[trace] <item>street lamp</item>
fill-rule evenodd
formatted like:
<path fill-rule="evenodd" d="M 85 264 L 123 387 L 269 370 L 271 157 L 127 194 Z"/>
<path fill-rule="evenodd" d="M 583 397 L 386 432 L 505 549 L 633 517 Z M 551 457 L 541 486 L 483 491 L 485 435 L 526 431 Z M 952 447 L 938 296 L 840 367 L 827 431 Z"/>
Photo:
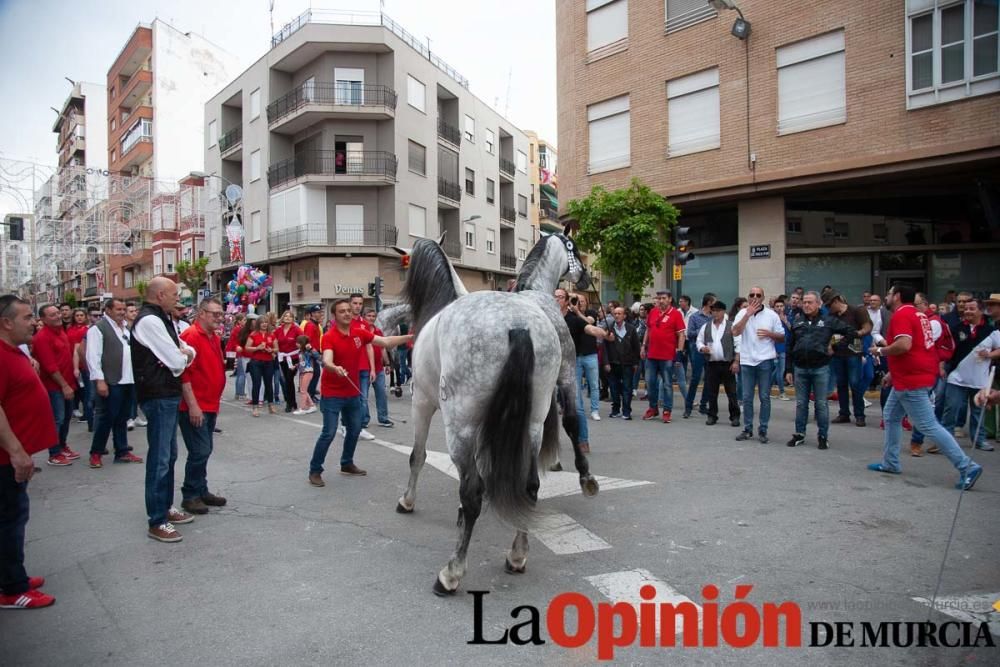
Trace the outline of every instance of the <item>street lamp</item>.
<path fill-rule="evenodd" d="M 708 4 L 718 11 L 729 10 L 737 11 L 738 16 L 731 29 L 731 34 L 741 40 L 747 39 L 751 32 L 751 23 L 745 19 L 740 8 L 734 0 L 708 0 Z"/>

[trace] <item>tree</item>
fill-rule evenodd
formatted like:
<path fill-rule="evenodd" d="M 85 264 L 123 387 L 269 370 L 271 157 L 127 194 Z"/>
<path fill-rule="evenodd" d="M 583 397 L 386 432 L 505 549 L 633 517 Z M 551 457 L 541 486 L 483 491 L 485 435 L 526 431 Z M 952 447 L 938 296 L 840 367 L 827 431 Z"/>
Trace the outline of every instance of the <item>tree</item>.
<path fill-rule="evenodd" d="M 653 282 L 654 272 L 662 269 L 666 255 L 671 250 L 670 233 L 677 222 L 679 211 L 663 197 L 655 193 L 637 179 L 633 179 L 630 187 L 609 192 L 600 186 L 595 186 L 588 197 L 568 202 L 568 213 L 580 225 L 575 239 L 582 250 L 598 255 L 593 267 L 606 275 L 612 276 L 619 290 L 625 294 L 642 293 L 644 288 Z"/>
<path fill-rule="evenodd" d="M 144 280 L 140 280 L 136 282 L 134 286 L 138 293 L 140 297 L 144 299 L 145 292 L 148 286 L 148 282 Z"/>
<path fill-rule="evenodd" d="M 63 301 L 71 307 L 71 308 L 75 308 L 77 304 L 77 298 L 75 292 L 66 292 L 64 296 L 65 301 Z"/>
<path fill-rule="evenodd" d="M 179 282 L 183 283 L 190 289 L 195 291 L 201 287 L 207 280 L 207 266 L 209 262 L 209 257 L 203 257 L 193 261 L 183 260 L 176 263 L 175 270 L 178 276 Z"/>

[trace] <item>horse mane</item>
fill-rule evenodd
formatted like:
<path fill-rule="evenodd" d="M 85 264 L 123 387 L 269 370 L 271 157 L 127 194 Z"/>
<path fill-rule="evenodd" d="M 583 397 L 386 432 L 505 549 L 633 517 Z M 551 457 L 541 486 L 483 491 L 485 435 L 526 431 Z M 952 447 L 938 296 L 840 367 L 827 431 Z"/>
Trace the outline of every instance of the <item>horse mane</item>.
<path fill-rule="evenodd" d="M 417 239 L 410 253 L 410 266 L 407 279 L 403 288 L 403 297 L 409 305 L 412 315 L 413 333 L 418 333 L 431 318 L 459 297 L 453 282 L 451 264 L 440 245 L 434 241 L 427 239 Z"/>
<path fill-rule="evenodd" d="M 518 274 L 515 290 L 517 292 L 529 289 L 529 283 L 530 279 L 540 263 L 546 252 L 549 236 L 543 236 L 539 240 L 532 248 L 523 262 L 521 270 Z"/>

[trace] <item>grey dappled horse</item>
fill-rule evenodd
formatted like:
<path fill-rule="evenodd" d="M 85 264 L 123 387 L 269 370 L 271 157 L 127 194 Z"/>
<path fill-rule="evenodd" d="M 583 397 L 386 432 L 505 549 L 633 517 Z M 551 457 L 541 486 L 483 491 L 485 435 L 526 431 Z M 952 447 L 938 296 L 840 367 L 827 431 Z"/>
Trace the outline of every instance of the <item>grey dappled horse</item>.
<path fill-rule="evenodd" d="M 538 471 L 554 459 L 558 450 L 558 417 L 553 408 L 557 382 L 574 375 L 566 372 L 565 337 L 555 323 L 566 326 L 550 294 L 532 291 L 467 293 L 441 247 L 431 240 L 418 240 L 413 249 L 404 297 L 412 318 L 416 340 L 413 352 L 414 378 L 412 412 L 415 434 L 407 489 L 396 510 L 405 514 L 414 510 L 416 482 L 426 457 L 426 441 L 431 418 L 438 409 L 442 412 L 448 449 L 460 478 L 459 539 L 455 552 L 436 578 L 433 591 L 440 596 L 456 591 L 465 572 L 468 545 L 485 498 L 502 518 L 518 529 L 505 565 L 508 572 L 524 572 L 528 548 L 527 532 L 539 488 Z M 554 242 L 550 250 L 534 248 L 531 266 L 559 271 L 554 280 L 567 273 L 573 281 L 584 281 L 585 273 L 571 241 L 559 234 L 539 241 L 543 246 Z M 597 492 L 596 480 L 588 473 L 586 458 L 580 452 L 574 429 L 570 429 L 584 490 L 590 495 Z M 575 404 L 565 411 L 576 425 Z"/>

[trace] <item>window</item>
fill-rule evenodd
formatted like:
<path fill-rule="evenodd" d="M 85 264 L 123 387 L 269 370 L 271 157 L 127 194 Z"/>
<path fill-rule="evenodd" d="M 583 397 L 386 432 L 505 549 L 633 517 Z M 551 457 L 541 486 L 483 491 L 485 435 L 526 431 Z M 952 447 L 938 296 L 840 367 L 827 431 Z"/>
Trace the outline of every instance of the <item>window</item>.
<path fill-rule="evenodd" d="M 627 45 L 628 29 L 628 5 L 627 0 L 587 0 L 586 4 L 587 20 L 587 47 L 588 53 L 603 49 L 607 52 L 600 55 L 610 55 L 624 49 Z"/>
<path fill-rule="evenodd" d="M 809 130 L 846 122 L 845 44 L 843 29 L 789 45 L 777 48 L 778 88 L 778 135 Z"/>
<path fill-rule="evenodd" d="M 715 17 L 718 11 L 706 2 L 701 0 L 665 0 L 665 32 L 669 33 L 686 28 L 696 23 Z"/>
<path fill-rule="evenodd" d="M 841 223 L 839 222 L 834 224 L 834 238 L 839 239 L 849 239 L 849 224 L 845 222 Z"/>
<path fill-rule="evenodd" d="M 261 108 L 260 89 L 258 88 L 250 93 L 250 119 L 251 121 L 259 117 L 261 112 Z"/>
<path fill-rule="evenodd" d="M 426 237 L 426 209 L 422 207 L 413 204 L 409 204 L 408 209 L 409 231 L 409 236 Z"/>
<path fill-rule="evenodd" d="M 357 246 L 364 245 L 364 206 L 355 204 L 337 204 L 335 208 L 336 240 L 337 245 L 353 245 Z"/>
<path fill-rule="evenodd" d="M 110 162 L 113 163 L 117 161 L 117 154 L 116 150 L 112 149 L 111 154 L 111 158 Z"/>
<path fill-rule="evenodd" d="M 522 173 L 527 173 L 527 157 L 525 153 L 519 150 L 516 153 L 516 169 Z"/>
<path fill-rule="evenodd" d="M 315 77 L 310 77 L 304 81 L 301 88 L 303 100 L 310 103 L 316 99 L 315 94 L 316 89 L 315 84 Z"/>
<path fill-rule="evenodd" d="M 492 179 L 486 178 L 486 199 L 487 203 L 493 204 L 495 201 L 495 183 Z"/>
<path fill-rule="evenodd" d="M 127 289 L 134 286 L 134 269 L 125 269 L 123 276 L 123 287 Z"/>
<path fill-rule="evenodd" d="M 409 165 L 409 170 L 420 175 L 426 175 L 426 147 L 409 139 L 408 143 Z"/>
<path fill-rule="evenodd" d="M 589 127 L 589 152 L 588 173 L 596 173 L 629 166 L 630 156 L 629 96 L 626 95 L 588 106 L 587 110 Z"/>
<path fill-rule="evenodd" d="M 525 260 L 528 253 L 528 240 L 519 237 L 517 245 L 517 260 Z"/>
<path fill-rule="evenodd" d="M 174 273 L 176 261 L 176 249 L 172 248 L 168 248 L 163 250 L 164 273 Z"/>
<path fill-rule="evenodd" d="M 525 217 L 527 216 L 527 212 L 528 202 L 527 197 L 523 195 L 517 195 L 518 207 L 518 215 Z"/>
<path fill-rule="evenodd" d="M 486 242 L 485 240 L 486 252 L 489 254 L 495 254 L 496 231 L 492 229 L 487 229 L 486 232 Z"/>
<path fill-rule="evenodd" d="M 720 147 L 720 115 L 719 74 L 718 67 L 667 82 L 668 114 L 668 156 L 673 157 L 713 149 Z"/>
<path fill-rule="evenodd" d="M 117 127 L 117 122 L 115 118 L 112 118 L 110 122 L 110 127 L 111 131 L 115 131 Z"/>
<path fill-rule="evenodd" d="M 790 234 L 802 234 L 802 222 L 801 218 L 788 218 L 786 221 L 786 232 Z"/>
<path fill-rule="evenodd" d="M 475 224 L 471 222 L 466 222 L 464 228 L 464 239 L 465 247 L 471 249 L 476 249 L 475 241 L 476 233 Z"/>
<path fill-rule="evenodd" d="M 153 252 L 153 275 L 159 275 L 163 273 L 163 253 L 160 249 Z"/>
<path fill-rule="evenodd" d="M 112 276 L 112 284 L 115 288 L 119 286 L 119 274 L 115 272 Z"/>
<path fill-rule="evenodd" d="M 1000 13 L 997 0 L 907 0 L 907 73 L 908 109 L 1000 91 L 1000 52 L 997 47 L 1000 33 Z"/>
<path fill-rule="evenodd" d="M 214 120 L 209 122 L 208 129 L 209 146 L 210 148 L 216 145 L 218 140 L 218 131 L 217 122 Z"/>
<path fill-rule="evenodd" d="M 422 112 L 426 112 L 426 88 L 424 84 L 408 74 L 407 79 L 407 98 L 408 104 Z"/>
<path fill-rule="evenodd" d="M 250 158 L 250 180 L 253 181 L 260 179 L 261 175 L 260 152 L 259 149 L 252 152 Z"/>
<path fill-rule="evenodd" d="M 885 223 L 876 223 L 872 225 L 873 235 L 873 240 L 880 243 L 888 243 L 888 225 Z"/>
<path fill-rule="evenodd" d="M 473 196 L 475 195 L 475 173 L 472 169 L 466 168 L 465 171 L 465 190 L 466 194 Z"/>
<path fill-rule="evenodd" d="M 495 150 L 495 135 L 493 130 L 487 128 L 485 131 L 485 139 L 486 151 L 490 154 L 494 154 Z"/>
<path fill-rule="evenodd" d="M 351 68 L 335 68 L 334 74 L 335 82 L 335 103 L 347 105 L 361 105 L 364 101 L 364 87 L 365 73 L 363 69 Z"/>
<path fill-rule="evenodd" d="M 259 242 L 261 239 L 261 211 L 252 211 L 250 217 L 250 238 L 251 242 Z"/>
<path fill-rule="evenodd" d="M 466 140 L 474 143 L 475 139 L 475 120 L 472 116 L 465 115 L 464 120 L 464 129 L 465 127 L 464 135 Z"/>

